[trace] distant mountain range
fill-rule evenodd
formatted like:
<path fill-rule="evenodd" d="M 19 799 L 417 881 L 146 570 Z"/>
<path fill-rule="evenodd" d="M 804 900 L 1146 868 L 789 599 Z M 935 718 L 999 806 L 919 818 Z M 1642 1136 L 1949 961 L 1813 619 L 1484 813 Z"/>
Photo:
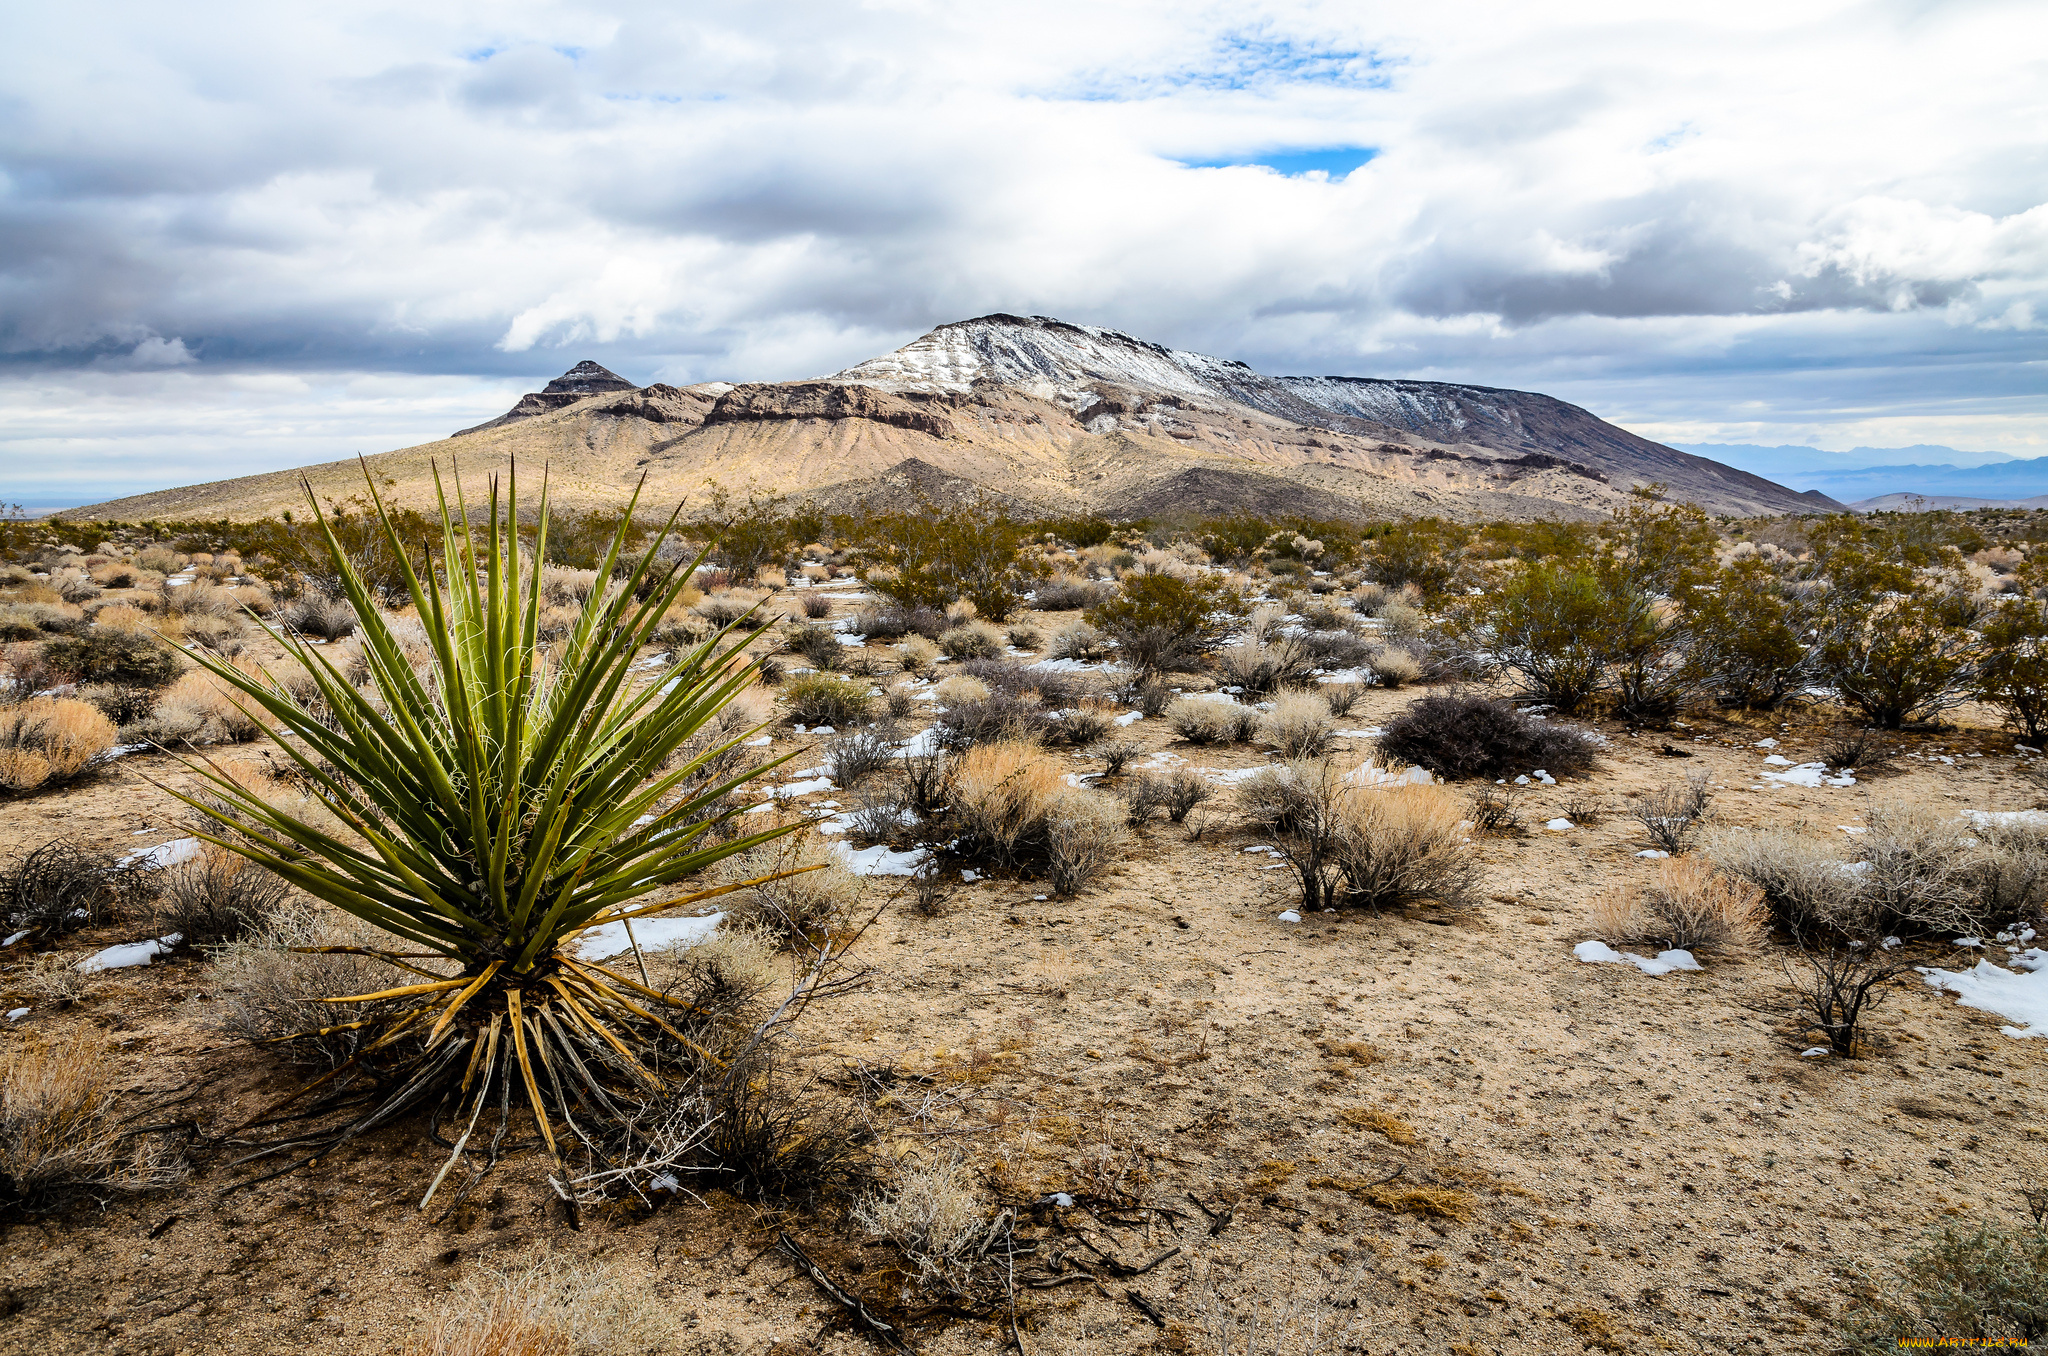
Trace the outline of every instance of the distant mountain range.
<path fill-rule="evenodd" d="M 640 386 L 592 362 L 581 363 L 501 416 L 443 440 L 367 459 L 390 499 L 431 503 L 431 468 L 454 461 L 474 479 L 513 463 L 548 470 L 556 504 L 568 511 L 617 506 L 644 475 L 649 507 L 702 498 L 708 484 L 792 495 L 826 508 L 907 501 L 912 489 L 943 499 L 987 497 L 1015 512 L 1157 517 L 1247 511 L 1360 521 L 1412 515 L 1480 519 L 1600 516 L 1627 500 L 1631 486 L 1653 482 L 1713 512 L 1739 516 L 1839 508 L 1833 500 L 1647 440 L 1549 395 L 1458 384 L 1341 376 L 1273 377 L 1235 361 L 1169 348 L 1118 331 L 1003 313 L 942 326 L 901 348 L 826 377 L 794 382 Z M 302 477 L 323 497 L 358 493 L 362 470 L 352 461 L 168 490 L 70 510 L 62 516 L 149 519 L 265 517 L 303 505 Z"/>
<path fill-rule="evenodd" d="M 1684 450 L 1721 461 L 1803 491 L 1816 491 L 1859 508 L 1866 501 L 1901 495 L 1993 501 L 1997 506 L 2048 494 L 2048 458 L 2026 459 L 1991 451 L 1969 452 L 1938 445 L 1885 448 L 1861 447 L 1838 453 L 1800 446 L 1771 447 L 1743 444 L 1677 444 Z"/>

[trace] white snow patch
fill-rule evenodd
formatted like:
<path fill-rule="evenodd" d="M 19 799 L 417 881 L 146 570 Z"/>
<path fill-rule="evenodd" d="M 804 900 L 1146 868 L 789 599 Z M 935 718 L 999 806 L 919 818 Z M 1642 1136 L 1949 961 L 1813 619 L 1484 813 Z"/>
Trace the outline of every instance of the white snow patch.
<path fill-rule="evenodd" d="M 1344 775 L 1344 782 L 1349 785 L 1371 787 L 1406 785 L 1431 785 L 1434 779 L 1426 769 L 1419 767 L 1410 767 L 1398 774 L 1393 774 L 1367 762 Z"/>
<path fill-rule="evenodd" d="M 2022 1025 L 2002 1027 L 2003 1033 L 2014 1038 L 2048 1037 L 2048 967 L 2025 972 L 2009 971 L 1985 959 L 1968 971 L 1949 971 L 1933 968 L 1922 968 L 1928 986 L 1957 994 L 1958 1005 L 1996 1013 Z"/>
<path fill-rule="evenodd" d="M 1617 951 L 1597 939 L 1577 943 L 1572 952 L 1580 961 L 1588 963 L 1633 964 L 1647 975 L 1660 976 L 1676 970 L 1697 971 L 1703 969 L 1689 951 L 1681 949 L 1667 950 L 1652 958 Z"/>
<path fill-rule="evenodd" d="M 1975 828 L 2021 826 L 2039 828 L 2048 828 L 2048 811 L 2038 810 L 2026 810 L 1999 812 L 1965 810 L 1960 813 L 1962 818 L 1967 818 Z"/>
<path fill-rule="evenodd" d="M 584 933 L 577 939 L 576 952 L 580 959 L 597 961 L 628 952 L 636 938 L 643 953 L 668 951 L 686 948 L 708 940 L 716 931 L 725 916 L 722 912 L 694 917 L 662 918 L 650 916 L 632 919 L 633 939 L 628 939 L 625 921 L 607 923 Z"/>
<path fill-rule="evenodd" d="M 1832 1052 L 1826 1047 L 1820 1047 L 1816 1046 L 1801 1052 L 1800 1058 L 1821 1058 L 1826 1057 Z"/>
<path fill-rule="evenodd" d="M 778 798 L 784 798 L 811 794 L 822 791 L 835 789 L 830 777 L 818 777 L 791 783 L 770 789 L 769 795 Z"/>
<path fill-rule="evenodd" d="M 871 876 L 883 875 L 906 876 L 913 875 L 926 859 L 927 853 L 923 850 L 895 851 L 884 845 L 858 850 L 849 848 L 842 842 L 834 841 L 831 847 L 851 871 L 858 875 Z"/>
<path fill-rule="evenodd" d="M 1849 771 L 1838 777 L 1830 775 L 1830 770 L 1825 763 L 1816 762 L 1794 766 L 1783 772 L 1764 772 L 1759 774 L 1760 778 L 1786 785 L 1809 787 L 1843 787 L 1855 785 L 1857 781 Z M 1781 763 L 1787 760 L 1775 759 Z"/>
<path fill-rule="evenodd" d="M 120 864 L 162 868 L 179 864 L 192 859 L 200 853 L 202 846 L 200 839 L 188 837 L 173 840 L 150 848 L 127 854 L 120 859 Z"/>
<path fill-rule="evenodd" d="M 1120 715 L 1114 718 L 1114 723 L 1121 727 L 1126 727 L 1143 719 L 1143 712 L 1134 710 Z"/>
<path fill-rule="evenodd" d="M 1574 830 L 1576 826 L 1569 818 L 1559 817 L 1546 822 L 1544 826 L 1548 831 L 1565 832 Z"/>
<path fill-rule="evenodd" d="M 1293 910 L 1288 910 L 1277 915 L 1277 921 L 1285 923 L 1298 923 L 1302 921 L 1301 915 Z"/>
<path fill-rule="evenodd" d="M 1635 854 L 1638 858 L 1658 860 L 1669 858 L 1670 854 L 1665 850 L 1650 849 L 1641 851 Z"/>
<path fill-rule="evenodd" d="M 109 947 L 78 963 L 75 968 L 82 973 L 93 973 L 112 969 L 148 965 L 157 956 L 169 954 L 182 939 L 182 934 L 172 933 L 159 938 Z"/>
<path fill-rule="evenodd" d="M 30 1014 L 31 1009 L 27 1007 L 21 1007 L 6 1012 L 7 1019 L 11 1022 L 17 1021 Z"/>
<path fill-rule="evenodd" d="M 1384 728 L 1375 726 L 1358 729 L 1338 729 L 1333 732 L 1337 737 L 1358 738 L 1375 738 L 1385 733 Z"/>

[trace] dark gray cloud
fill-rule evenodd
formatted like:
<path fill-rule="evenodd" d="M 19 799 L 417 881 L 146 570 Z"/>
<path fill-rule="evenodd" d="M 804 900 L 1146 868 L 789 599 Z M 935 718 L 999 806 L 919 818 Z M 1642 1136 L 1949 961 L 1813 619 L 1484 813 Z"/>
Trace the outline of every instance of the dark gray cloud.
<path fill-rule="evenodd" d="M 2042 11 L 2026 3 L 1927 6 L 1792 0 L 1645 16 L 1640 6 L 1220 4 L 922 6 L 577 4 L 264 6 L 232 0 L 194 13 L 84 4 L 26 11 L 0 60 L 0 414 L 10 475 L 124 489 L 166 482 L 201 464 L 229 474 L 439 435 L 586 355 L 644 380 L 813 376 L 906 341 L 933 324 L 995 310 L 1058 314 L 1291 371 L 1432 375 L 1556 391 L 1673 437 L 2048 447 L 2048 156 L 2009 110 L 2038 95 Z M 1259 163 L 1330 146 L 1374 146 L 1377 156 L 1342 178 L 1275 172 Z"/>

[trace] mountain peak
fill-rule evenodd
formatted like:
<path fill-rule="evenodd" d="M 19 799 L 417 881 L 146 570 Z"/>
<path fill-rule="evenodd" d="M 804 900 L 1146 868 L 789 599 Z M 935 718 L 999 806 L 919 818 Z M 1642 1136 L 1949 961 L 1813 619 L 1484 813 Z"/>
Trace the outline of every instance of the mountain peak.
<path fill-rule="evenodd" d="M 580 399 L 593 395 L 637 389 L 635 385 L 594 361 L 583 359 L 562 375 L 549 382 L 542 390 L 545 395 L 573 395 Z"/>

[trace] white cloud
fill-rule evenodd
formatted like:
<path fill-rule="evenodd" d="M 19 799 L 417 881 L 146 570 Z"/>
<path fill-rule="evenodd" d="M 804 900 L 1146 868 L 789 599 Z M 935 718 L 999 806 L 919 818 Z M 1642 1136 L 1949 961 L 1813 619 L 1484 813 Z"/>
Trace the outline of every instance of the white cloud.
<path fill-rule="evenodd" d="M 2048 15 L 2037 3 L 1739 0 L 1711 7 L 1606 3 L 1185 3 L 941 5 L 932 0 L 681 9 L 647 0 L 272 7 L 222 0 L 206 19 L 124 5 L 45 6 L 16 19 L 0 128 L 0 355 L 41 374 L 90 366 L 298 375 L 331 419 L 347 419 L 349 373 L 447 374 L 446 391 L 528 387 L 586 355 L 644 380 L 813 376 L 906 341 L 935 323 L 996 310 L 1056 313 L 1285 370 L 1435 376 L 1549 390 L 1645 427 L 1766 426 L 1778 441 L 1933 420 L 1967 445 L 2001 445 L 2048 412 L 2038 375 L 2048 294 L 2048 166 L 2034 128 Z M 1184 164 L 1337 147 L 1374 147 L 1379 154 L 1341 180 Z M 138 370 L 135 389 L 237 422 L 234 388 L 211 378 L 163 388 Z M 286 466 L 330 450 L 323 434 L 282 436 L 266 455 Z"/>

